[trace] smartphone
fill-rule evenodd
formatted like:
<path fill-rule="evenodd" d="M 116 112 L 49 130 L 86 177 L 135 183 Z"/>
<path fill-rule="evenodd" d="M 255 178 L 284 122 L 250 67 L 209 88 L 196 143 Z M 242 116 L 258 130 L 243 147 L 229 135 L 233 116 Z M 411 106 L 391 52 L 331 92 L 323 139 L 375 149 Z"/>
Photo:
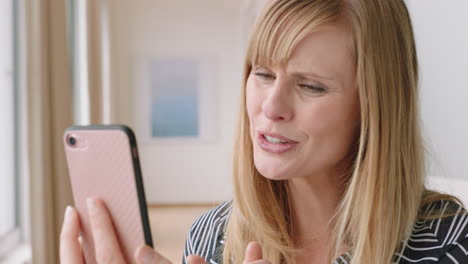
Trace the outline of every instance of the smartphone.
<path fill-rule="evenodd" d="M 63 138 L 68 168 L 76 210 L 80 216 L 81 226 L 82 247 L 86 263 L 91 264 L 96 263 L 92 233 L 88 217 L 86 201 L 87 197 L 99 197 L 104 201 L 108 211 L 112 218 L 114 227 L 120 244 L 121 249 L 127 263 L 135 263 L 133 255 L 136 249 L 144 244 L 153 247 L 152 239 L 148 216 L 142 176 L 138 154 L 136 138 L 133 132 L 129 127 L 122 125 L 92 125 L 90 126 L 74 126 L 66 129 Z"/>

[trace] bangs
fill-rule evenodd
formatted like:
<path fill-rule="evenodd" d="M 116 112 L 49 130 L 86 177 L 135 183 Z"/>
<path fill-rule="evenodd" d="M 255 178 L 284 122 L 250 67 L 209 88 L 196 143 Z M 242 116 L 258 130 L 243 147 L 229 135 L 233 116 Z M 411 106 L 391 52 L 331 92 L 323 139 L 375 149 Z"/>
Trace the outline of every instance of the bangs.
<path fill-rule="evenodd" d="M 340 0 L 311 0 L 307 1 L 301 0 L 273 0 L 261 15 L 260 22 L 256 24 L 253 30 L 247 51 L 247 55 L 248 65 L 268 66 L 285 65 L 291 56 L 292 52 L 299 42 L 321 25 L 329 22 L 333 22 L 338 19 L 340 6 Z"/>

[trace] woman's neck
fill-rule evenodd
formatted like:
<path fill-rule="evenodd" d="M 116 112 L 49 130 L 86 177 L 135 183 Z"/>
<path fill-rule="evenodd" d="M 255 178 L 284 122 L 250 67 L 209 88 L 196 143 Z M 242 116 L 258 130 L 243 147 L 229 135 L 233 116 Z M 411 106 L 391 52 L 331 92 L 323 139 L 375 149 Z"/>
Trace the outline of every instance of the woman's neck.
<path fill-rule="evenodd" d="M 292 233 L 292 238 L 296 247 L 304 249 L 304 255 L 298 256 L 296 260 L 297 263 L 325 263 L 328 256 L 329 249 L 328 247 L 331 234 L 331 227 L 330 222 L 333 217 L 342 196 L 342 191 L 339 187 L 339 177 L 326 176 L 312 178 L 298 178 L 288 180 L 288 189 L 291 213 Z"/>
<path fill-rule="evenodd" d="M 291 208 L 291 216 L 293 237 L 297 243 L 302 244 L 301 242 L 310 242 L 318 239 L 321 240 L 325 237 L 329 237 L 330 229 L 330 221 L 333 217 L 342 196 L 342 191 L 339 186 L 337 177 L 318 177 L 316 178 L 304 178 L 290 179 L 288 182 L 289 199 Z"/>

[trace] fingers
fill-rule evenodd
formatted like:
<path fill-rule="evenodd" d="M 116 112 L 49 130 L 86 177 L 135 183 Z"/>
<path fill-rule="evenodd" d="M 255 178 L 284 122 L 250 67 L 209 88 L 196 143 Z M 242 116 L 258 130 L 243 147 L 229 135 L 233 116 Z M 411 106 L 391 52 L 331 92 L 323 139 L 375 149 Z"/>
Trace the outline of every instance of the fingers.
<path fill-rule="evenodd" d="M 186 260 L 188 264 L 207 264 L 207 263 L 202 257 L 195 255 L 189 255 Z"/>
<path fill-rule="evenodd" d="M 245 258 L 243 262 L 243 264 L 272 264 L 268 261 L 262 259 L 262 250 L 260 245 L 256 242 L 250 242 L 247 247 L 246 250 Z M 193 255 L 189 255 L 186 260 L 188 264 L 207 264 L 207 263 L 204 259 L 199 256 Z"/>
<path fill-rule="evenodd" d="M 262 260 L 257 260 L 253 262 L 247 263 L 250 264 L 270 264 L 272 263 L 266 260 L 260 259 Z"/>
<path fill-rule="evenodd" d="M 250 242 L 247 246 L 245 253 L 245 258 L 243 263 L 246 264 L 257 260 L 261 260 L 262 258 L 262 250 L 260 245 L 256 242 Z"/>
<path fill-rule="evenodd" d="M 60 257 L 61 263 L 78 264 L 84 264 L 83 257 L 81 247 L 79 241 L 79 236 L 80 228 L 79 217 L 76 211 L 71 207 L 67 206 L 65 213 L 64 220 L 60 236 Z"/>
<path fill-rule="evenodd" d="M 104 204 L 101 200 L 94 198 L 88 198 L 87 201 L 88 211 L 92 232 L 97 262 L 101 264 L 120 263 L 124 264 L 124 259 L 121 252 L 117 237 L 114 230 L 111 218 Z"/>
<path fill-rule="evenodd" d="M 135 252 L 135 258 L 137 263 L 140 264 L 171 264 L 171 262 L 150 247 L 146 245 L 145 245 L 141 247 Z"/>

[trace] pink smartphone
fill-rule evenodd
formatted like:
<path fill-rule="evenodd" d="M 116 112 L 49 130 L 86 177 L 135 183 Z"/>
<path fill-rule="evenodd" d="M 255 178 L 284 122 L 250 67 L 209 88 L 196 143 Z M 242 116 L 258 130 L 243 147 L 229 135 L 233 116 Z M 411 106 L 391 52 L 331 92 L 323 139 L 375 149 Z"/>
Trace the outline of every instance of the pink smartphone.
<path fill-rule="evenodd" d="M 141 171 L 135 135 L 129 127 L 121 125 L 94 125 L 90 126 L 74 126 L 67 129 L 64 134 L 64 145 L 73 194 L 75 206 L 80 216 L 82 243 L 86 264 L 96 264 L 93 240 L 87 210 L 86 201 L 87 197 L 99 197 L 104 201 L 113 221 L 114 227 L 118 237 L 121 249 L 127 263 L 135 263 L 133 255 L 136 249 L 143 244 L 153 246 L 148 216 Z"/>

